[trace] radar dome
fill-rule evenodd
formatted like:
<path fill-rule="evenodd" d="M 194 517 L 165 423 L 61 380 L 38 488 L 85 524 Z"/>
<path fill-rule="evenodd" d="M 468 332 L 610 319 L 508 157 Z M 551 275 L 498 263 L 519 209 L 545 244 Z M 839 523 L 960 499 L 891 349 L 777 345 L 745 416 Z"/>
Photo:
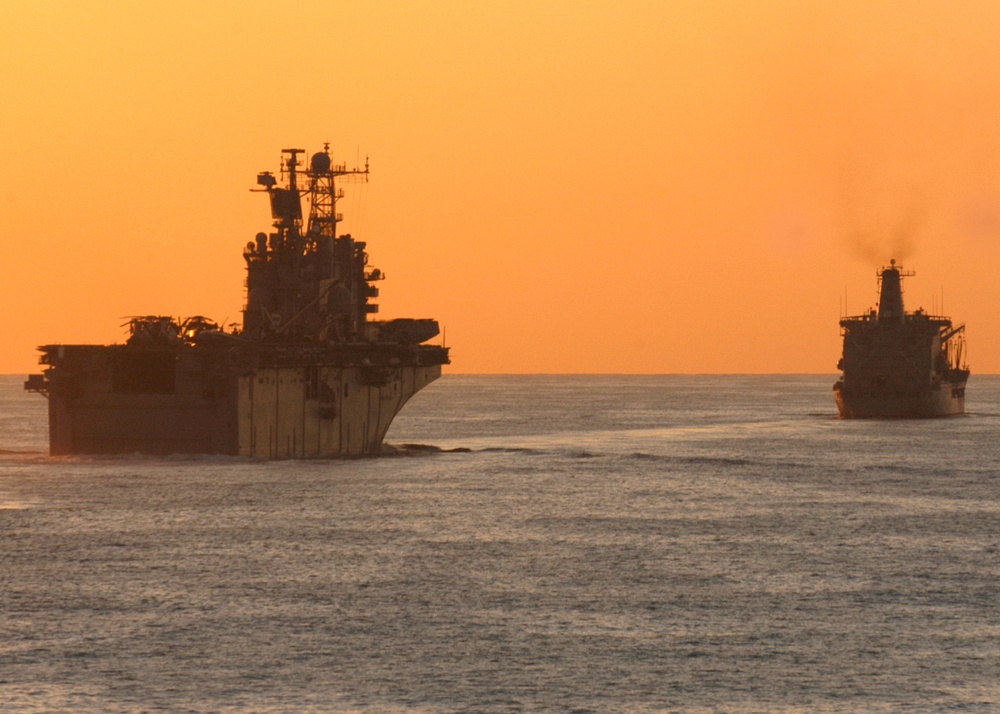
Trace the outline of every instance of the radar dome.
<path fill-rule="evenodd" d="M 331 166 L 331 160 L 329 155 L 322 152 L 317 152 L 311 158 L 311 171 L 319 173 L 324 173 L 329 171 Z"/>

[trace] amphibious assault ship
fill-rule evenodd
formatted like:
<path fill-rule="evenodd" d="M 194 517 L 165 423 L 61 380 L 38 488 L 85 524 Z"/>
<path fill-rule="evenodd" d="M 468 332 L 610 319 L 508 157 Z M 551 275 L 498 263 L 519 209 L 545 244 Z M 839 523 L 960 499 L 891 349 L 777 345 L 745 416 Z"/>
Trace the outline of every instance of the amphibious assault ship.
<path fill-rule="evenodd" d="M 964 361 L 964 324 L 955 326 L 949 318 L 929 315 L 920 308 L 914 312 L 904 312 L 902 278 L 912 276 L 913 272 L 905 272 L 891 259 L 890 266 L 879 271 L 879 299 L 877 308 L 862 315 L 840 319 L 843 336 L 843 355 L 838 365 L 843 377 L 833 386 L 839 414 L 843 418 L 859 417 L 906 418 L 936 417 L 963 413 L 966 382 L 970 373 Z"/>
<path fill-rule="evenodd" d="M 341 182 L 367 182 L 369 170 L 332 164 L 328 145 L 302 166 L 303 149 L 283 149 L 280 175 L 259 173 L 256 190 L 269 197 L 274 228 L 258 234 L 243 250 L 247 273 L 242 325 L 227 329 L 200 315 L 182 320 L 161 316 L 131 318 L 127 342 L 119 345 L 47 345 L 39 348 L 45 373 L 29 376 L 24 388 L 47 395 L 49 403 L 50 454 L 168 453 L 207 453 L 269 458 L 361 456 L 378 453 L 392 420 L 411 396 L 439 377 L 449 360 L 447 347 L 423 344 L 438 334 L 438 322 L 428 319 L 371 320 L 383 273 L 369 266 L 365 243 L 336 231 L 342 215 L 335 210 L 344 193 Z M 303 213 L 303 198 L 308 201 L 308 214 Z"/>

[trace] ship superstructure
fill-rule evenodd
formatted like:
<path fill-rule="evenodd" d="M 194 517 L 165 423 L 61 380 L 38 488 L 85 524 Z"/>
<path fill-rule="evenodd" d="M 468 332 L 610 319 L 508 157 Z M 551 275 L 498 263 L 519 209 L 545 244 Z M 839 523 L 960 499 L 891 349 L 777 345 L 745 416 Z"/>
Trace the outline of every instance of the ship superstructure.
<path fill-rule="evenodd" d="M 966 383 L 970 373 L 965 361 L 964 324 L 954 325 L 950 318 L 930 315 L 921 309 L 909 313 L 904 310 L 902 279 L 914 275 L 903 271 L 892 259 L 889 266 L 878 271 L 879 299 L 877 308 L 861 315 L 840 319 L 843 337 L 843 354 L 838 366 L 843 376 L 833 387 L 840 417 L 890 417 L 915 418 L 963 414 Z"/>
<path fill-rule="evenodd" d="M 301 166 L 302 149 L 284 149 L 280 175 L 259 173 L 255 190 L 268 194 L 273 222 L 272 230 L 247 243 L 243 253 L 247 265 L 246 296 L 242 327 L 226 331 L 207 318 L 136 317 L 129 320 L 130 335 L 124 345 L 48 345 L 41 347 L 44 374 L 30 376 L 24 387 L 49 397 L 50 453 L 213 453 L 275 458 L 354 456 L 376 454 L 394 417 L 411 396 L 441 375 L 441 366 L 449 362 L 447 347 L 423 343 L 439 334 L 437 322 L 430 319 L 371 320 L 382 272 L 369 266 L 365 243 L 338 233 L 337 203 L 344 194 L 339 181 L 367 181 L 369 170 L 333 164 L 327 147 Z"/>

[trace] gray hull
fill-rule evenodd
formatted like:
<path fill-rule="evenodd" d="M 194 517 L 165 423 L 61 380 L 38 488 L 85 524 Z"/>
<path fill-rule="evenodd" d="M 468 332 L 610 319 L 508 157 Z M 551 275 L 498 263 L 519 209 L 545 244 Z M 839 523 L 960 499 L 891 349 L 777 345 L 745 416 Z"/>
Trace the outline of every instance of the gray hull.
<path fill-rule="evenodd" d="M 833 387 L 840 418 L 931 418 L 958 415 L 964 413 L 965 382 L 960 383 L 943 383 L 907 392 L 869 391 L 852 391 L 844 390 L 840 382 Z"/>
<path fill-rule="evenodd" d="M 384 384 L 369 384 L 362 368 L 314 367 L 291 367 L 263 369 L 240 378 L 238 398 L 238 453 L 243 456 L 274 458 L 346 457 L 377 454 L 393 419 L 416 392 L 441 376 L 441 365 L 414 367 L 399 367 L 386 371 Z M 321 387 L 311 394 L 314 379 Z"/>
<path fill-rule="evenodd" d="M 55 367 L 48 376 L 50 451 L 52 455 L 141 453 L 150 454 L 222 454 L 273 459 L 351 457 L 377 454 L 393 419 L 415 393 L 441 376 L 441 364 L 416 364 L 374 368 L 362 365 L 314 364 L 271 365 L 248 368 L 226 363 L 220 356 L 187 349 L 172 360 L 146 360 L 141 382 L 123 378 L 121 355 L 128 354 L 128 347 L 63 346 Z M 165 363 L 173 366 L 167 375 L 149 369 L 149 362 L 161 370 Z"/>

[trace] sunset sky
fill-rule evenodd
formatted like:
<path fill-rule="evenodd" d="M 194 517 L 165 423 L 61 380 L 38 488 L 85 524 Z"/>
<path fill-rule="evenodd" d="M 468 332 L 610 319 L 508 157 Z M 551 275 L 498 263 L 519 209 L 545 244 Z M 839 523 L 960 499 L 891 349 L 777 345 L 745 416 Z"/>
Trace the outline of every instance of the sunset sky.
<path fill-rule="evenodd" d="M 318 150 L 328 141 L 337 162 L 371 164 L 371 180 L 342 201 L 346 231 L 367 242 L 373 265 L 384 271 L 379 317 L 435 317 L 446 330 L 455 373 L 730 373 L 833 372 L 840 355 L 839 316 L 875 305 L 875 270 L 893 257 L 917 273 L 905 283 L 907 307 L 943 312 L 966 324 L 972 373 L 1000 373 L 1000 3 L 738 1 L 382 2 L 175 1 L 168 3 L 14 1 L 0 4 L 0 87 L 3 239 L 0 373 L 36 372 L 38 344 L 123 342 L 125 317 L 144 314 L 200 315 L 232 323 L 242 318 L 245 243 L 271 224 L 266 199 L 249 191 L 259 170 L 277 170 L 282 147 Z"/>

